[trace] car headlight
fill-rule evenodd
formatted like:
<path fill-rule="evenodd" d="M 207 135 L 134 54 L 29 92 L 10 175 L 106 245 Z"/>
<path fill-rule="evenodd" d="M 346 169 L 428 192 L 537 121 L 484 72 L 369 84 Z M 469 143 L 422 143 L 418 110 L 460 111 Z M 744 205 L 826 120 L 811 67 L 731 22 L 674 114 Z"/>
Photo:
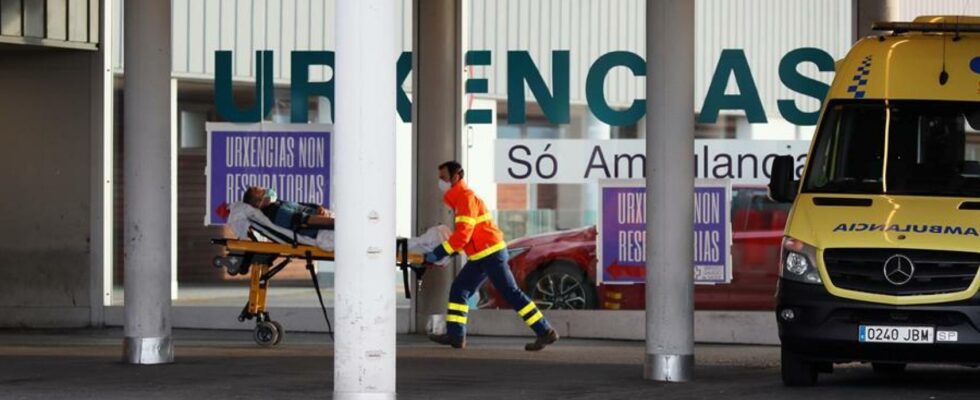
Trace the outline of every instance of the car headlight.
<path fill-rule="evenodd" d="M 780 266 L 780 277 L 784 279 L 805 283 L 814 284 L 822 284 L 822 280 L 814 260 L 817 259 L 816 248 L 796 239 L 789 237 L 784 237 L 781 249 Z"/>
<path fill-rule="evenodd" d="M 512 248 L 508 248 L 509 257 L 512 258 L 516 258 L 516 257 L 530 249 L 530 247 L 516 247 Z"/>

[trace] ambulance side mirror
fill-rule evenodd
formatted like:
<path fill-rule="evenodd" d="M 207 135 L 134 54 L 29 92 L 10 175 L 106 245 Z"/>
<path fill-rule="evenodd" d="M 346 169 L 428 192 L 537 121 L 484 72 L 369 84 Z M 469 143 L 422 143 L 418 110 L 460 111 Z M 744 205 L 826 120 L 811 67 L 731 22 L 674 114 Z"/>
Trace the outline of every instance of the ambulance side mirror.
<path fill-rule="evenodd" d="M 795 200 L 798 189 L 799 181 L 795 180 L 795 164 L 793 156 L 784 155 L 777 157 L 773 160 L 769 186 L 769 197 L 774 201 L 780 203 L 791 203 Z"/>

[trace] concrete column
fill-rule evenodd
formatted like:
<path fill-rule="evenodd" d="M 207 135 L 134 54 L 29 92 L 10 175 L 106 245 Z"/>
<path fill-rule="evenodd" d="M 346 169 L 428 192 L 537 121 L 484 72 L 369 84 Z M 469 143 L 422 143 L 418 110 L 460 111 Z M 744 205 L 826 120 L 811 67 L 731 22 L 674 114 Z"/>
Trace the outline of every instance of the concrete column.
<path fill-rule="evenodd" d="M 171 113 L 171 2 L 143 0 L 127 2 L 124 12 L 125 95 L 124 104 L 124 194 L 125 198 L 124 229 L 125 275 L 124 279 L 125 297 L 124 362 L 135 364 L 151 364 L 173 362 L 170 312 L 171 302 L 171 223 L 172 190 L 171 173 L 172 146 Z"/>
<path fill-rule="evenodd" d="M 461 14 L 462 2 L 455 0 L 413 0 L 413 98 L 414 174 L 413 179 L 416 213 L 414 217 L 414 233 L 419 234 L 429 227 L 439 224 L 451 225 L 452 219 L 442 201 L 442 195 L 437 186 L 437 168 L 442 162 L 460 158 L 460 140 L 462 125 L 461 113 L 462 105 L 462 69 Z M 416 298 L 416 331 L 423 332 L 435 317 L 444 314 L 447 306 L 449 288 L 455 275 L 453 268 L 434 269 L 426 272 L 420 292 Z"/>
<path fill-rule="evenodd" d="M 870 30 L 872 23 L 884 21 L 897 21 L 899 18 L 899 5 L 897 0 L 853 0 L 853 5 L 852 17 L 854 22 L 853 29 L 853 42 L 862 38 L 883 33 Z"/>
<path fill-rule="evenodd" d="M 694 123 L 694 74 L 695 24 L 693 0 L 647 0 L 647 174 L 646 183 L 647 195 L 646 310 L 646 353 L 644 379 L 671 382 L 683 382 L 690 379 L 693 366 L 693 222 L 694 161 L 693 157 Z"/>
<path fill-rule="evenodd" d="M 395 257 L 395 108 L 396 100 L 394 68 L 399 51 L 396 45 L 396 0 L 341 0 L 336 3 L 336 112 L 333 166 L 334 176 L 333 206 L 337 214 L 336 230 L 343 233 L 336 237 L 335 315 L 336 321 L 334 372 L 334 399 L 395 399 L 396 316 L 395 277 L 392 261 Z"/>

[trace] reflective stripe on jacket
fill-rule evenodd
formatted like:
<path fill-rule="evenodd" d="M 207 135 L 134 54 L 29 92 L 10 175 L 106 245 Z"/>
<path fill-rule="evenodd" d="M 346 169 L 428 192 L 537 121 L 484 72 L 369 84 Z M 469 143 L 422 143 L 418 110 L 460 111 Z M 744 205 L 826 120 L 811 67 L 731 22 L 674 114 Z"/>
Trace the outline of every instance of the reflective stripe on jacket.
<path fill-rule="evenodd" d="M 469 260 L 478 260 L 506 247 L 502 233 L 495 223 L 485 204 L 463 181 L 460 181 L 447 191 L 443 199 L 444 203 L 455 212 L 455 230 L 447 241 L 443 243 L 442 247 L 446 254 L 453 254 L 459 251 L 464 251 Z"/>

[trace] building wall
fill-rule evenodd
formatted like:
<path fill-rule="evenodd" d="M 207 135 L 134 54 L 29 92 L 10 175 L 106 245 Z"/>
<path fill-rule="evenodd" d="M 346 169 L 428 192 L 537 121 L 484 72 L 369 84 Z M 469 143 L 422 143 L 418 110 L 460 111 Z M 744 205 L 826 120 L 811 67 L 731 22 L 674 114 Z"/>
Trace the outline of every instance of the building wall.
<path fill-rule="evenodd" d="M 507 50 L 524 50 L 529 52 L 546 82 L 551 82 L 552 50 L 569 50 L 571 102 L 585 105 L 584 83 L 590 67 L 601 54 L 622 50 L 645 56 L 645 0 L 580 0 L 572 2 L 557 0 L 466 0 L 465 21 L 467 25 L 465 44 L 467 50 L 491 50 L 493 66 L 474 68 L 473 76 L 489 78 L 489 98 L 502 99 L 507 95 Z M 288 83 L 290 75 L 289 53 L 294 50 L 334 50 L 332 23 L 335 0 L 277 0 L 255 1 L 216 0 L 172 0 L 174 13 L 173 70 L 177 78 L 213 80 L 215 50 L 234 50 L 233 75 L 236 80 L 254 80 L 254 51 L 263 49 L 274 50 L 274 78 L 279 83 Z M 750 65 L 760 76 L 775 77 L 779 59 L 786 51 L 805 46 L 821 48 L 836 57 L 842 56 L 851 43 L 851 0 L 813 1 L 798 0 L 699 0 L 696 9 L 698 43 L 697 98 L 696 105 L 699 109 L 722 48 L 750 47 L 759 50 L 746 53 Z M 615 68 L 606 79 L 606 99 L 614 106 L 628 106 L 635 98 L 644 97 L 644 79 L 635 77 L 624 68 Z M 767 110 L 775 115 L 775 100 L 785 98 L 806 101 L 807 97 L 789 91 L 774 79 L 757 82 Z M 411 51 L 412 0 L 400 0 L 399 5 L 402 50 Z M 112 0 L 115 14 L 114 68 L 122 70 L 122 39 L 121 0 Z M 332 72 L 313 68 L 311 80 L 329 79 Z M 800 70 L 814 77 L 815 66 L 802 66 Z M 832 75 L 826 74 L 820 78 L 829 81 Z"/>
<path fill-rule="evenodd" d="M 818 48 L 830 54 L 835 60 L 843 57 L 852 45 L 852 9 L 850 0 L 815 1 L 803 0 L 701 0 L 696 2 L 695 105 L 695 110 L 700 111 L 723 49 L 743 49 L 768 118 L 780 118 L 776 102 L 781 99 L 794 99 L 802 110 L 811 111 L 819 108 L 819 100 L 789 90 L 779 79 L 778 69 L 781 59 L 792 50 L 805 47 Z M 829 84 L 833 77 L 833 72 L 820 73 L 813 63 L 805 63 L 797 68 L 803 74 Z M 727 93 L 738 93 L 731 78 Z"/>
<path fill-rule="evenodd" d="M 100 36 L 99 24 L 100 0 L 0 0 L 0 43 L 25 44 L 39 46 L 73 48 L 95 50 Z"/>
<path fill-rule="evenodd" d="M 507 50 L 527 50 L 535 61 L 546 82 L 551 82 L 552 50 L 570 50 L 571 102 L 585 105 L 584 82 L 590 67 L 600 55 L 613 51 L 624 50 L 645 56 L 645 0 L 465 0 L 466 50 L 492 50 L 493 66 L 474 68 L 473 76 L 489 78 L 489 98 L 504 99 L 507 95 Z M 819 101 L 787 89 L 778 79 L 779 60 L 789 51 L 801 47 L 814 47 L 824 50 L 836 59 L 843 57 L 853 41 L 852 24 L 853 0 L 698 0 L 696 4 L 696 86 L 695 109 L 699 111 L 723 49 L 744 49 L 768 117 L 779 118 L 776 100 L 793 98 L 805 110 L 817 108 Z M 275 80 L 279 83 L 288 83 L 290 75 L 289 51 L 298 50 L 333 50 L 335 41 L 332 24 L 336 0 L 172 0 L 174 13 L 173 68 L 175 77 L 191 79 L 214 79 L 214 50 L 234 50 L 234 79 L 253 80 L 254 51 L 266 49 L 274 51 Z M 968 0 L 896 0 L 902 17 L 907 20 L 923 14 L 980 14 L 980 3 Z M 615 68 L 606 80 L 606 99 L 613 106 L 627 106 L 636 98 L 644 97 L 644 79 L 635 77 L 624 68 Z M 412 0 L 399 0 L 402 50 L 411 51 Z M 114 25 L 115 69 L 122 69 L 122 23 L 121 0 L 112 0 L 116 19 Z M 833 73 L 819 73 L 814 65 L 807 63 L 798 68 L 803 74 L 829 83 Z M 330 78 L 332 72 L 314 68 L 310 79 L 319 80 Z M 729 92 L 735 93 L 734 85 L 730 85 Z"/>
<path fill-rule="evenodd" d="M 89 324 L 90 286 L 91 173 L 92 81 L 92 63 L 99 53 L 55 50 L 15 51 L 11 53 L 0 52 L 0 86 L 5 94 L 0 97 L 0 137 L 3 143 L 0 147 L 0 179 L 3 183 L 0 198 L 0 290 L 0 327 L 84 326 Z"/>
<path fill-rule="evenodd" d="M 899 9 L 898 11 L 901 19 L 910 21 L 918 16 L 927 15 L 967 15 L 976 16 L 980 15 L 980 2 L 973 0 L 930 0 L 926 1 L 920 0 L 895 0 L 898 4 Z"/>
<path fill-rule="evenodd" d="M 552 81 L 552 50 L 568 50 L 570 58 L 570 79 L 571 101 L 577 104 L 585 104 L 584 83 L 589 67 L 601 55 L 612 51 L 623 50 L 643 55 L 645 51 L 645 0 L 599 0 L 577 1 L 546 0 L 536 1 L 508 0 L 467 0 L 468 48 L 475 50 L 492 50 L 493 56 L 491 68 L 476 68 L 475 76 L 489 78 L 491 97 L 505 98 L 507 93 L 507 50 L 527 50 L 547 83 Z M 606 79 L 608 103 L 620 105 L 629 104 L 637 96 L 642 97 L 643 81 L 634 77 L 623 68 L 616 68 Z M 525 90 L 529 100 L 531 91 Z"/>
<path fill-rule="evenodd" d="M 333 27 L 335 0 L 172 0 L 173 14 L 173 69 L 175 77 L 191 79 L 214 79 L 214 50 L 233 50 L 233 80 L 254 80 L 255 50 L 272 50 L 274 54 L 273 68 L 275 82 L 285 84 L 289 82 L 291 65 L 290 52 L 296 50 L 332 50 L 336 47 Z M 122 0 L 111 0 L 115 19 L 113 26 L 114 42 L 113 67 L 118 71 L 123 70 L 123 40 Z M 397 31 L 404 32 L 401 42 L 404 50 L 410 50 L 411 36 L 412 0 L 399 0 L 399 11 L 403 27 Z M 332 76 L 332 72 L 313 68 L 310 80 L 324 80 Z"/>

